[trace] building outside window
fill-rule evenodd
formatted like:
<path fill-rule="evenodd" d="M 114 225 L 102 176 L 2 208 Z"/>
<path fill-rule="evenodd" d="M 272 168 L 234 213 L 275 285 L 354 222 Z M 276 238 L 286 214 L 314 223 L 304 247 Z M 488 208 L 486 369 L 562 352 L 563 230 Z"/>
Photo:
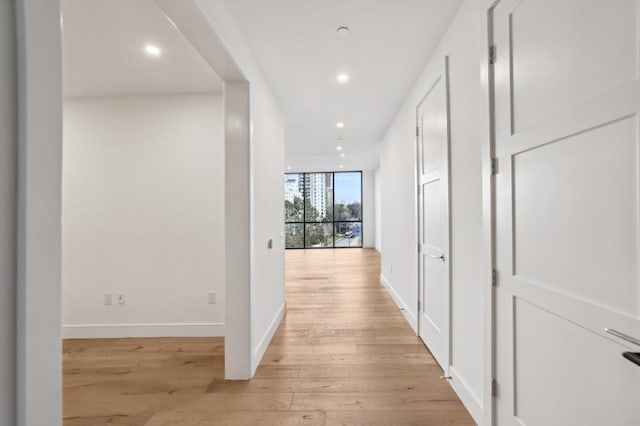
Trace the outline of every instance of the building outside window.
<path fill-rule="evenodd" d="M 284 174 L 286 248 L 323 248 L 362 247 L 362 172 L 337 172 Z"/>

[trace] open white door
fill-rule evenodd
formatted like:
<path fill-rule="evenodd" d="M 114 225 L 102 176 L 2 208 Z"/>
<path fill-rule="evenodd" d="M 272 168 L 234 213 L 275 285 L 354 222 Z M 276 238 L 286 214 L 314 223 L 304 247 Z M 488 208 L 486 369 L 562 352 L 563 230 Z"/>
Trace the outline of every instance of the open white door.
<path fill-rule="evenodd" d="M 493 30 L 495 46 L 495 151 L 498 162 L 496 180 L 496 374 L 496 412 L 498 425 L 640 425 L 640 366 L 623 357 L 623 352 L 640 352 L 629 336 L 640 339 L 639 231 L 639 175 L 639 0 L 501 0 L 493 11 Z"/>
<path fill-rule="evenodd" d="M 437 76 L 433 85 L 417 109 L 418 142 L 417 147 L 418 165 L 419 271 L 419 302 L 418 311 L 420 336 L 447 375 L 450 363 L 449 357 L 450 313 L 450 278 L 449 243 L 450 239 L 449 200 L 449 149 L 448 58 L 445 56 L 441 74 Z"/>

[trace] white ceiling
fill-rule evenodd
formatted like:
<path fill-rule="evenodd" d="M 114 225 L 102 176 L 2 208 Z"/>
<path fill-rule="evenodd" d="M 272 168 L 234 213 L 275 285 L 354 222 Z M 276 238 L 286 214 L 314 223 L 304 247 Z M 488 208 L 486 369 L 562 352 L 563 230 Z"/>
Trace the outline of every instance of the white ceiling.
<path fill-rule="evenodd" d="M 64 89 L 65 96 L 103 96 L 172 93 L 222 92 L 222 82 L 208 64 L 168 19 L 153 0 L 62 0 Z M 162 48 L 162 56 L 155 58 L 149 57 L 143 50 L 148 43 Z"/>
<path fill-rule="evenodd" d="M 282 105 L 286 120 L 286 162 L 294 169 L 307 166 L 295 163 L 297 159 L 317 157 L 336 168 L 349 158 L 351 167 L 360 160 L 364 169 L 377 160 L 377 151 L 384 132 L 394 117 L 414 81 L 437 45 L 463 0 L 226 0 L 227 5 L 251 47 L 256 58 Z M 348 72 L 352 78 L 347 85 L 339 85 L 335 77 L 341 72 Z M 337 35 L 336 28 L 346 25 L 352 30 L 347 38 Z M 335 147 L 342 144 L 347 157 L 341 160 Z M 346 123 L 343 131 L 335 128 L 338 121 Z"/>

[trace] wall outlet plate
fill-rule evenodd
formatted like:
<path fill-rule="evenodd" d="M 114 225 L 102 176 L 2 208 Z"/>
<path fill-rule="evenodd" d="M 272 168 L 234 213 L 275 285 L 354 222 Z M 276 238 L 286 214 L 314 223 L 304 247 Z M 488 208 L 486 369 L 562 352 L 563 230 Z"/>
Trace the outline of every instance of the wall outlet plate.
<path fill-rule="evenodd" d="M 104 295 L 104 305 L 112 305 L 113 301 L 112 294 L 111 292 L 105 292 Z"/>
<path fill-rule="evenodd" d="M 208 304 L 216 304 L 216 293 L 214 292 L 208 292 Z"/>

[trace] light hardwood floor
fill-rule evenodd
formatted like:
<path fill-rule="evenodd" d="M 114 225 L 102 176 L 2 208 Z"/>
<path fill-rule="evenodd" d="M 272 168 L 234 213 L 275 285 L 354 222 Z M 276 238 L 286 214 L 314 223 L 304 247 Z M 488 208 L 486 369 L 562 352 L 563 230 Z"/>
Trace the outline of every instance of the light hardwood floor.
<path fill-rule="evenodd" d="M 373 250 L 361 249 L 286 251 L 287 314 L 269 347 L 252 381 L 224 381 L 224 344 L 222 338 L 69 340 L 64 342 L 64 425 L 283 425 L 464 425 L 475 424 L 448 384 L 440 378 L 442 371 L 406 322 L 385 289 L 379 283 L 379 255 Z"/>

